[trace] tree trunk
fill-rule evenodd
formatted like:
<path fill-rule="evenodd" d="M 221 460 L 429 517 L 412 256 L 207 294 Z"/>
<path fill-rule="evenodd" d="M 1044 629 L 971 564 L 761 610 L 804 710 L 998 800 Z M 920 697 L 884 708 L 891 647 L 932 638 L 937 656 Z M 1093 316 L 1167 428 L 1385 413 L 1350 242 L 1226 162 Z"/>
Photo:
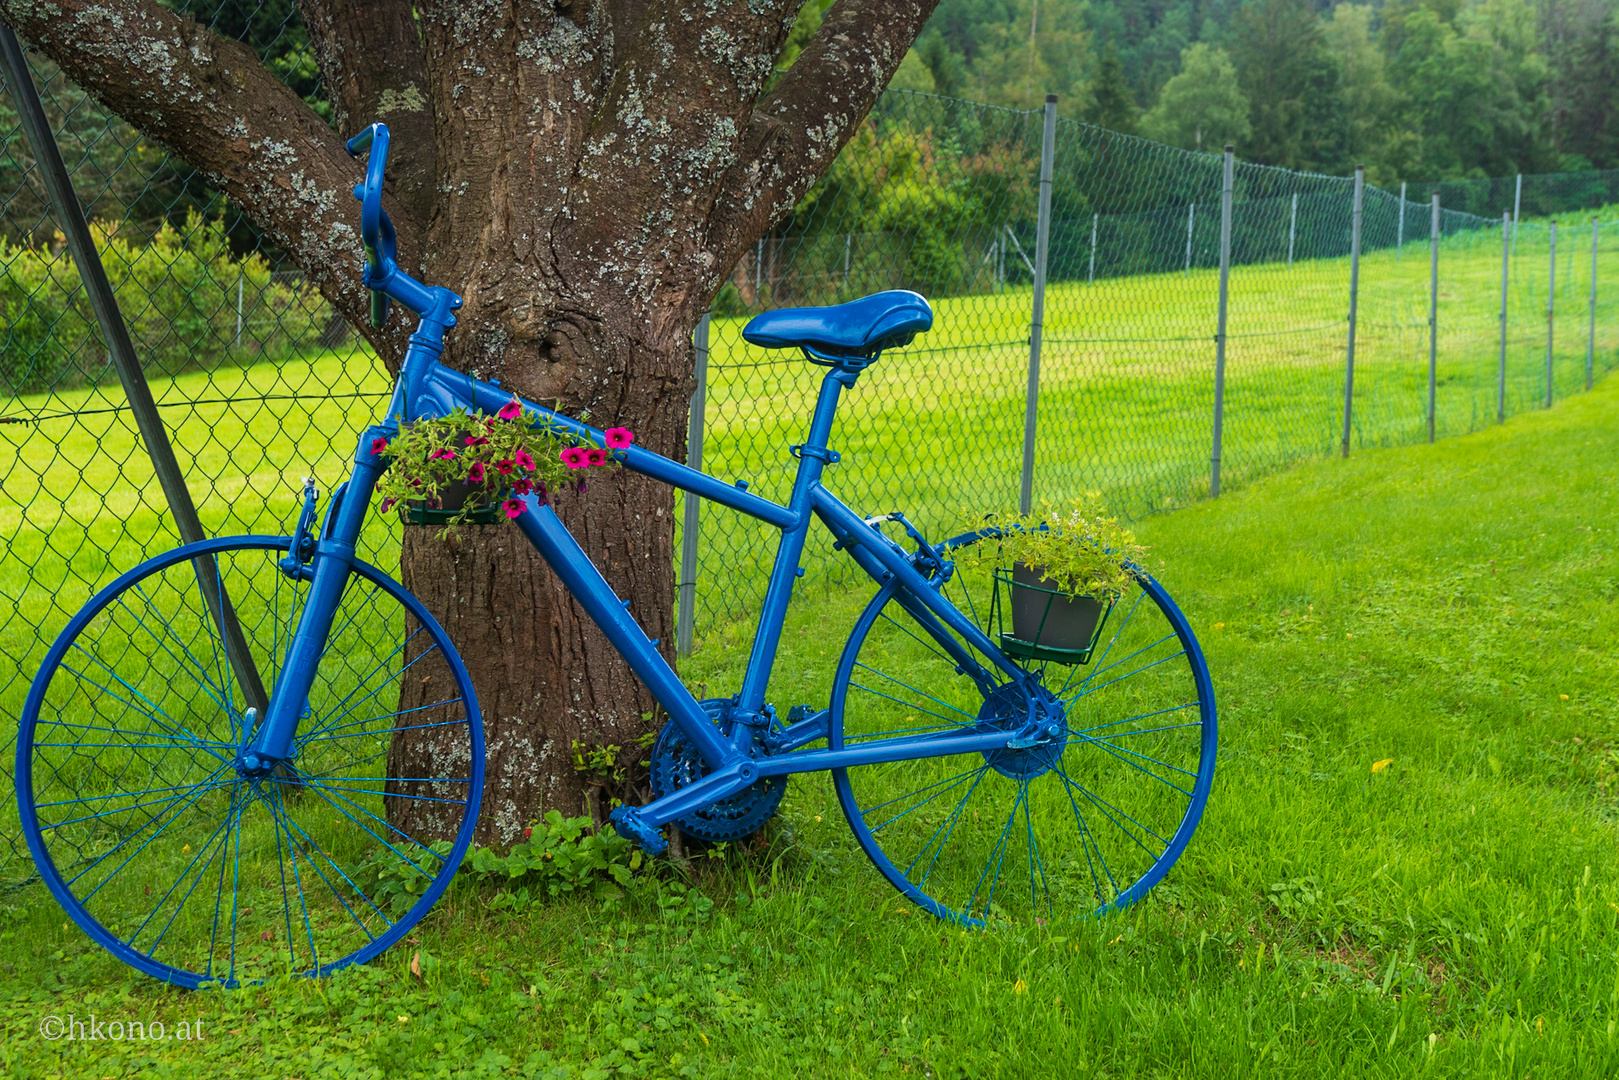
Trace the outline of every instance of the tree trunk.
<path fill-rule="evenodd" d="M 207 176 L 295 259 L 333 305 L 395 366 L 412 327 L 398 310 L 386 330 L 369 328 L 353 187 L 362 170 L 344 153 L 343 138 L 380 119 L 394 134 L 384 205 L 399 229 L 399 264 L 424 282 L 452 288 L 464 298 L 443 362 L 595 423 L 632 427 L 641 446 L 680 458 L 694 357 L 689 334 L 729 270 L 768 228 L 788 215 L 864 118 L 931 12 L 934 0 L 838 0 L 786 73 L 774 67 L 802 0 L 717 0 L 704 6 L 628 0 L 502 0 L 482 5 L 404 0 L 300 0 L 299 6 L 333 111 L 335 132 L 247 49 L 150 0 L 0 0 L 0 16 L 108 108 Z M 507 843 L 546 809 L 582 812 L 589 779 L 572 768 L 574 744 L 621 747 L 620 765 L 638 762 L 654 701 L 514 528 L 495 524 L 441 542 L 426 530 L 407 529 L 401 576 L 443 623 L 471 672 L 486 726 L 488 771 L 480 839 Z M 620 471 L 556 502 L 563 520 L 646 631 L 673 659 L 673 492 Z M 420 729 L 395 737 L 394 776 L 455 776 L 460 768 Z M 413 673 L 400 689 L 403 709 L 437 702 L 447 671 Z M 391 799 L 390 814 L 415 836 L 445 833 L 420 801 Z"/>

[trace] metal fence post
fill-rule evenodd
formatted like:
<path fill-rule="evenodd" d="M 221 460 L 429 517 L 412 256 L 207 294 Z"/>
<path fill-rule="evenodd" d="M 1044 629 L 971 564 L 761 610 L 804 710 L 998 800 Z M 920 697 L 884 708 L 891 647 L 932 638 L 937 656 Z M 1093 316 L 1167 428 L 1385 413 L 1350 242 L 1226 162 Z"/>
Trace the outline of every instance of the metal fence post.
<path fill-rule="evenodd" d="M 234 347 L 240 349 L 243 326 L 243 282 L 245 274 L 243 270 L 239 265 L 236 305 L 236 322 Z"/>
<path fill-rule="evenodd" d="M 1048 260 L 1051 217 L 1051 197 L 1054 166 L 1057 96 L 1046 95 L 1044 109 L 1038 209 L 1036 254 L 1033 279 L 1026 411 L 1019 505 L 1020 513 L 1027 514 L 1031 511 L 1039 380 L 1039 368 L 1043 327 L 1044 294 Z"/>
<path fill-rule="evenodd" d="M 1220 261 L 1211 460 L 1211 497 L 1218 497 L 1220 490 L 1220 472 L 1223 432 L 1223 404 L 1228 316 L 1228 289 L 1231 254 L 1233 220 L 1234 146 L 1226 145 L 1224 155 L 1221 207 Z"/>
<path fill-rule="evenodd" d="M 1188 205 L 1188 217 L 1185 262 L 1185 272 L 1189 273 L 1192 264 L 1193 242 L 1195 215 L 1195 202 Z"/>
<path fill-rule="evenodd" d="M 1437 307 L 1439 295 L 1438 288 L 1439 242 L 1442 225 L 1440 195 L 1434 192 L 1431 196 L 1430 287 L 1430 335 L 1427 420 L 1429 441 L 1434 443 L 1436 436 Z"/>
<path fill-rule="evenodd" d="M 0 74 L 4 75 L 53 209 L 77 268 L 101 333 L 182 542 L 195 543 L 206 537 L 132 342 L 37 91 L 22 46 L 9 25 L 0 22 Z M 228 662 L 248 705 L 264 717 L 269 701 L 256 665 L 242 634 L 231 600 L 220 584 L 219 571 L 212 556 L 199 556 L 193 562 L 201 594 L 222 637 Z"/>
<path fill-rule="evenodd" d="M 1351 231 L 1351 257 L 1344 404 L 1344 414 L 1342 438 L 1342 457 L 1349 456 L 1353 410 L 1353 386 L 1358 298 L 1358 278 L 1362 222 L 1364 183 L 1364 165 L 1357 165 L 1354 174 Z"/>
<path fill-rule="evenodd" d="M 1520 172 L 1516 177 L 1515 195 L 1512 216 L 1513 225 L 1521 221 L 1521 200 L 1523 181 L 1523 177 Z M 1515 247 L 1516 231 L 1514 227 L 1511 244 L 1511 253 L 1515 255 Z"/>
<path fill-rule="evenodd" d="M 1551 408 L 1554 397 L 1554 368 L 1553 353 L 1554 341 L 1556 262 L 1555 248 L 1556 238 L 1556 222 L 1549 223 L 1549 267 L 1547 311 L 1546 393 L 1546 407 Z"/>
<path fill-rule="evenodd" d="M 1512 246 L 1512 237 L 1515 231 L 1514 220 L 1509 211 L 1503 211 L 1503 232 L 1499 354 L 1498 397 L 1498 423 L 1504 422 L 1505 408 L 1508 319 L 1510 253 Z"/>
<path fill-rule="evenodd" d="M 1296 228 L 1299 198 L 1296 192 L 1292 196 L 1288 246 L 1288 257 L 1287 262 L 1289 269 L 1293 265 L 1294 259 L 1296 235 Z"/>
<path fill-rule="evenodd" d="M 1596 325 L 1597 285 L 1597 257 L 1600 222 L 1598 217 L 1594 216 L 1592 226 L 1591 253 L 1591 274 L 1589 330 L 1585 377 L 1585 390 L 1592 390 L 1593 379 L 1594 347 Z"/>
<path fill-rule="evenodd" d="M 1399 212 L 1397 226 L 1396 260 L 1399 261 L 1403 244 L 1404 226 L 1406 214 L 1407 197 L 1407 182 L 1402 180 L 1399 201 Z"/>
<path fill-rule="evenodd" d="M 694 626 L 695 593 L 700 525 L 700 499 L 694 492 L 683 492 L 682 546 L 679 585 L 679 611 L 677 623 L 677 654 L 689 655 L 692 649 Z M 709 343 L 710 315 L 706 313 L 701 318 L 695 332 L 695 371 L 696 385 L 691 399 L 688 422 L 687 465 L 694 470 L 701 470 L 706 404 L 706 389 Z"/>
<path fill-rule="evenodd" d="M 1098 236 L 1099 213 L 1093 213 L 1093 225 L 1091 237 L 1087 283 L 1093 283 L 1095 271 Z"/>

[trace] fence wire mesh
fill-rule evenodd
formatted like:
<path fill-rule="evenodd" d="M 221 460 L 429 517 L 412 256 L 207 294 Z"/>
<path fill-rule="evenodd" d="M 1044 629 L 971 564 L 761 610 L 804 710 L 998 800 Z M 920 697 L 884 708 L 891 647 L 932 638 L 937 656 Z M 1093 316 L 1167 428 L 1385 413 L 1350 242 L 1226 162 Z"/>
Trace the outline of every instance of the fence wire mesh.
<path fill-rule="evenodd" d="M 899 509 L 936 536 L 978 511 L 1015 506 L 1022 455 L 1041 152 L 1041 114 L 891 90 L 828 177 L 784 227 L 759 241 L 718 297 L 709 331 L 703 469 L 784 500 L 795 468 L 784 448 L 804 431 L 820 372 L 798 359 L 750 347 L 740 337 L 746 318 L 770 306 L 835 303 L 881 288 L 914 288 L 934 302 L 936 327 L 904 350 L 888 353 L 843 400 L 834 441 L 844 458 L 825 481 L 850 504 L 873 513 Z M 1058 502 L 1094 491 L 1130 517 L 1176 507 L 1209 494 L 1221 225 L 1222 159 L 1058 119 L 1039 387 L 1034 499 Z M 1338 448 L 1342 439 L 1354 181 L 1238 162 L 1235 168 L 1222 475 L 1227 486 Z M 1406 197 L 1367 186 L 1363 193 L 1352 449 L 1426 439 L 1431 217 L 1430 188 L 1441 194 L 1436 434 L 1469 432 L 1496 419 L 1500 386 L 1503 212 L 1519 186 L 1511 179 L 1408 187 Z M 1588 342 L 1596 375 L 1614 364 L 1613 300 L 1602 297 L 1591 337 L 1591 214 L 1576 242 L 1569 221 L 1615 201 L 1619 172 L 1523 177 L 1523 214 L 1562 215 L 1554 393 L 1583 387 Z M 770 529 L 722 508 L 702 507 L 694 624 L 723 626 L 756 608 L 774 549 Z M 1508 415 L 1545 403 L 1547 223 L 1535 221 L 1509 233 L 1505 407 Z M 850 566 L 813 534 L 803 564 L 822 582 L 844 582 Z M 1619 271 L 1609 225 L 1597 277 Z"/>
<path fill-rule="evenodd" d="M 820 372 L 798 359 L 746 346 L 740 332 L 749 315 L 772 306 L 838 303 L 883 288 L 915 288 L 935 304 L 936 328 L 867 371 L 845 401 L 833 439 L 843 458 L 827 481 L 848 503 L 872 513 L 899 509 L 936 535 L 970 512 L 1015 505 L 1019 489 L 1039 202 L 1042 114 L 892 91 L 794 216 L 742 258 L 716 300 L 708 340 L 703 469 L 785 499 Z M 296 518 L 303 476 L 329 487 L 345 475 L 347 450 L 388 394 L 388 375 L 288 261 L 193 171 L 150 145 L 42 62 L 34 74 L 206 532 L 284 534 Z M 1221 160 L 1062 120 L 1057 125 L 1034 484 L 1035 499 L 1058 501 L 1093 490 L 1130 516 L 1179 507 L 1208 493 L 1220 245 Z M 0 736 L 5 771 L 29 683 L 52 640 L 95 589 L 179 540 L 22 137 L 8 88 L 0 87 L 0 365 L 7 399 L 0 411 L 0 596 L 7 610 L 0 636 Z M 1494 422 L 1502 397 L 1508 415 L 1543 405 L 1577 390 L 1612 367 L 1619 341 L 1612 300 L 1591 284 L 1619 280 L 1619 239 L 1610 223 L 1594 230 L 1589 211 L 1615 201 L 1619 174 L 1593 173 L 1499 180 L 1433 185 L 1442 197 L 1436 433 L 1451 436 Z M 1223 471 L 1226 486 L 1335 449 L 1341 436 L 1353 181 L 1239 163 L 1234 186 Z M 1413 184 L 1406 195 L 1365 189 L 1352 446 L 1392 445 L 1426 439 L 1430 209 Z M 755 609 L 774 550 L 772 530 L 712 505 L 702 507 L 695 586 L 699 637 Z M 312 102 L 320 96 L 296 21 L 267 16 L 223 29 L 275 60 Z M 10 798 L 0 808 L 0 883 L 26 880 L 31 871 Z M 386 569 L 397 568 L 399 534 L 374 519 L 361 554 Z M 815 537 L 804 559 L 813 583 L 846 581 L 828 544 Z M 1526 216 L 1557 217 L 1555 305 L 1550 221 L 1531 221 L 1504 235 L 1500 215 L 1517 197 Z M 1507 254 L 1506 378 L 1500 383 L 1503 244 Z"/>

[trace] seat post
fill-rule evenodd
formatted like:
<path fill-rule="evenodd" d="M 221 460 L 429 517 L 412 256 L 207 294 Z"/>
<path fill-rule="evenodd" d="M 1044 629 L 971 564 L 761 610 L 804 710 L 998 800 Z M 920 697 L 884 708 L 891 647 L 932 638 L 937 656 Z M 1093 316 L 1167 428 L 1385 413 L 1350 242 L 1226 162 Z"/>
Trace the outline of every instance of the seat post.
<path fill-rule="evenodd" d="M 852 385 L 857 373 L 833 368 L 822 381 L 806 442 L 790 448 L 800 460 L 788 506 L 795 516 L 797 523 L 784 532 L 771 572 L 761 616 L 738 701 L 738 708 L 745 714 L 757 714 L 762 708 L 790 598 L 811 521 L 811 497 L 826 466 L 838 462 L 839 455 L 827 447 L 842 388 Z M 740 727 L 733 734 L 733 740 L 739 743 L 749 737 Z"/>

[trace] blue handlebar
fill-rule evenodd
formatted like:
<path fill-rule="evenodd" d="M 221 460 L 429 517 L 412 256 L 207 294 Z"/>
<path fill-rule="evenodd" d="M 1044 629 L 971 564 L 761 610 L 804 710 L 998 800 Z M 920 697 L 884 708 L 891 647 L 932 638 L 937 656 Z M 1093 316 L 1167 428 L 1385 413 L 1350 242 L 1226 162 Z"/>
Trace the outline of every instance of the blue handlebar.
<path fill-rule="evenodd" d="M 365 182 L 355 187 L 352 194 L 362 203 L 361 230 L 368 261 L 365 275 L 366 283 L 383 281 L 394 266 L 396 254 L 396 234 L 389 215 L 382 209 L 381 199 L 389 146 L 389 130 L 383 123 L 373 123 L 346 143 L 346 148 L 351 156 L 358 157 L 370 150 Z M 380 327 L 385 323 L 389 308 L 389 298 L 380 289 L 372 288 L 371 321 L 373 326 Z"/>

